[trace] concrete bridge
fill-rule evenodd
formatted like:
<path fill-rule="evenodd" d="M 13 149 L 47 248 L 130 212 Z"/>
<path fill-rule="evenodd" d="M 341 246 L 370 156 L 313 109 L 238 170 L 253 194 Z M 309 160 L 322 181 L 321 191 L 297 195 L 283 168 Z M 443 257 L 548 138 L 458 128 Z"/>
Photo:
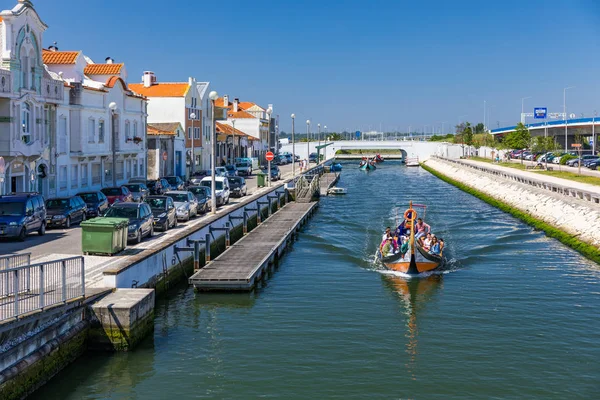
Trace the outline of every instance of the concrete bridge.
<path fill-rule="evenodd" d="M 397 150 L 405 157 L 411 158 L 418 157 L 420 161 L 428 159 L 433 155 L 443 156 L 449 158 L 459 158 L 463 151 L 460 145 L 458 145 L 442 142 L 431 142 L 407 140 L 385 140 L 381 141 L 351 140 L 339 140 L 341 141 L 320 142 L 321 145 L 328 144 L 321 152 L 325 154 L 326 159 L 334 157 L 335 153 L 340 150 L 361 150 L 366 154 L 373 154 L 378 150 Z M 287 152 L 296 154 L 302 159 L 307 158 L 309 153 L 317 153 L 317 149 L 319 142 L 315 141 L 308 142 L 298 142 L 294 145 L 290 143 L 282 146 L 279 152 Z"/>

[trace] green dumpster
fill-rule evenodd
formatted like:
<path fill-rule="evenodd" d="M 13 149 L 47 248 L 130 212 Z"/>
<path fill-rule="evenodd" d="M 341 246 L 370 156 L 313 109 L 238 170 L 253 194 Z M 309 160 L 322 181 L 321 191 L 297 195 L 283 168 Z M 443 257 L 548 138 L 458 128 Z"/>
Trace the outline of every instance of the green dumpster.
<path fill-rule="evenodd" d="M 266 174 L 260 172 L 256 174 L 257 180 L 257 187 L 264 187 L 266 186 L 265 181 L 266 183 Z"/>
<path fill-rule="evenodd" d="M 95 254 L 112 255 L 118 253 L 126 248 L 129 220 L 125 218 L 109 218 L 99 217 L 81 223 L 82 233 L 82 252 L 85 254 Z"/>

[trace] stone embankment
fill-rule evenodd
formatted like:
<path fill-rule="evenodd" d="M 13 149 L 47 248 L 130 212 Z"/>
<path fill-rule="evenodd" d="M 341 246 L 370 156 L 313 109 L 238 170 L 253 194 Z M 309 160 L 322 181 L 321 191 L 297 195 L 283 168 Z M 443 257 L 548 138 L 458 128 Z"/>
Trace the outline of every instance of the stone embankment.
<path fill-rule="evenodd" d="M 597 249 L 600 245 L 600 207 L 596 204 L 573 197 L 568 197 L 489 174 L 438 159 L 429 159 L 424 166 L 436 173 L 459 183 L 504 204 L 503 209 L 512 213 L 529 223 L 546 231 L 550 235 L 558 239 L 596 261 L 599 254 Z M 545 224 L 536 224 L 535 220 L 541 221 Z M 527 216 L 533 217 L 529 221 Z M 518 211 L 513 212 L 510 208 Z"/>

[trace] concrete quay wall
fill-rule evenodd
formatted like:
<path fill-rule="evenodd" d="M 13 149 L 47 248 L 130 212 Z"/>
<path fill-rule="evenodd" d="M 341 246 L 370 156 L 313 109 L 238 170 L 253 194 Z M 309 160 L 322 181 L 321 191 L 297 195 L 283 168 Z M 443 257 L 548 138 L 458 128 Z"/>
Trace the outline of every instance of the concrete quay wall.
<path fill-rule="evenodd" d="M 595 259 L 594 254 L 589 254 L 577 248 L 577 242 L 582 242 L 596 248 L 600 247 L 600 206 L 596 203 L 586 200 L 567 196 L 501 177 L 496 174 L 483 172 L 479 169 L 474 169 L 459 164 L 438 159 L 430 159 L 423 165 L 436 173 L 451 179 L 501 202 L 558 230 L 556 236 L 542 227 L 548 233 L 593 259 Z M 571 244 L 566 236 L 576 240 Z M 564 232 L 565 237 L 560 237 L 560 232 Z"/>

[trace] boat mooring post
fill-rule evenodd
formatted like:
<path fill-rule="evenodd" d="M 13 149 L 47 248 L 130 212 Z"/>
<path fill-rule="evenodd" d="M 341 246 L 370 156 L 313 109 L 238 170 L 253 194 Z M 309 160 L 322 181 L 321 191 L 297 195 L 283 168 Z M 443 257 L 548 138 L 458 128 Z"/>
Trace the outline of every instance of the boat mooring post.
<path fill-rule="evenodd" d="M 205 263 L 207 263 L 211 261 L 210 241 L 211 235 L 212 234 L 208 233 L 205 236 Z"/>
<path fill-rule="evenodd" d="M 269 200 L 269 210 L 271 210 L 271 204 L 270 200 L 275 199 L 277 199 L 277 209 L 278 211 L 280 207 L 279 200 L 279 194 L 276 193 L 275 195 L 268 195 L 267 197 Z"/>
<path fill-rule="evenodd" d="M 267 204 L 265 205 L 270 206 L 270 201 L 257 201 L 258 213 L 259 214 L 257 214 L 260 220 L 262 220 L 261 215 L 262 212 L 261 207 L 262 204 Z M 269 215 L 270 217 L 270 210 L 268 210 L 267 219 Z M 261 221 L 257 222 L 260 223 L 261 223 Z"/>
<path fill-rule="evenodd" d="M 247 232 L 248 212 L 248 211 L 252 211 L 257 212 L 257 224 L 260 224 L 260 211 L 259 207 L 256 208 L 244 207 L 244 214 L 245 218 L 244 227 L 244 234 L 248 233 Z"/>

